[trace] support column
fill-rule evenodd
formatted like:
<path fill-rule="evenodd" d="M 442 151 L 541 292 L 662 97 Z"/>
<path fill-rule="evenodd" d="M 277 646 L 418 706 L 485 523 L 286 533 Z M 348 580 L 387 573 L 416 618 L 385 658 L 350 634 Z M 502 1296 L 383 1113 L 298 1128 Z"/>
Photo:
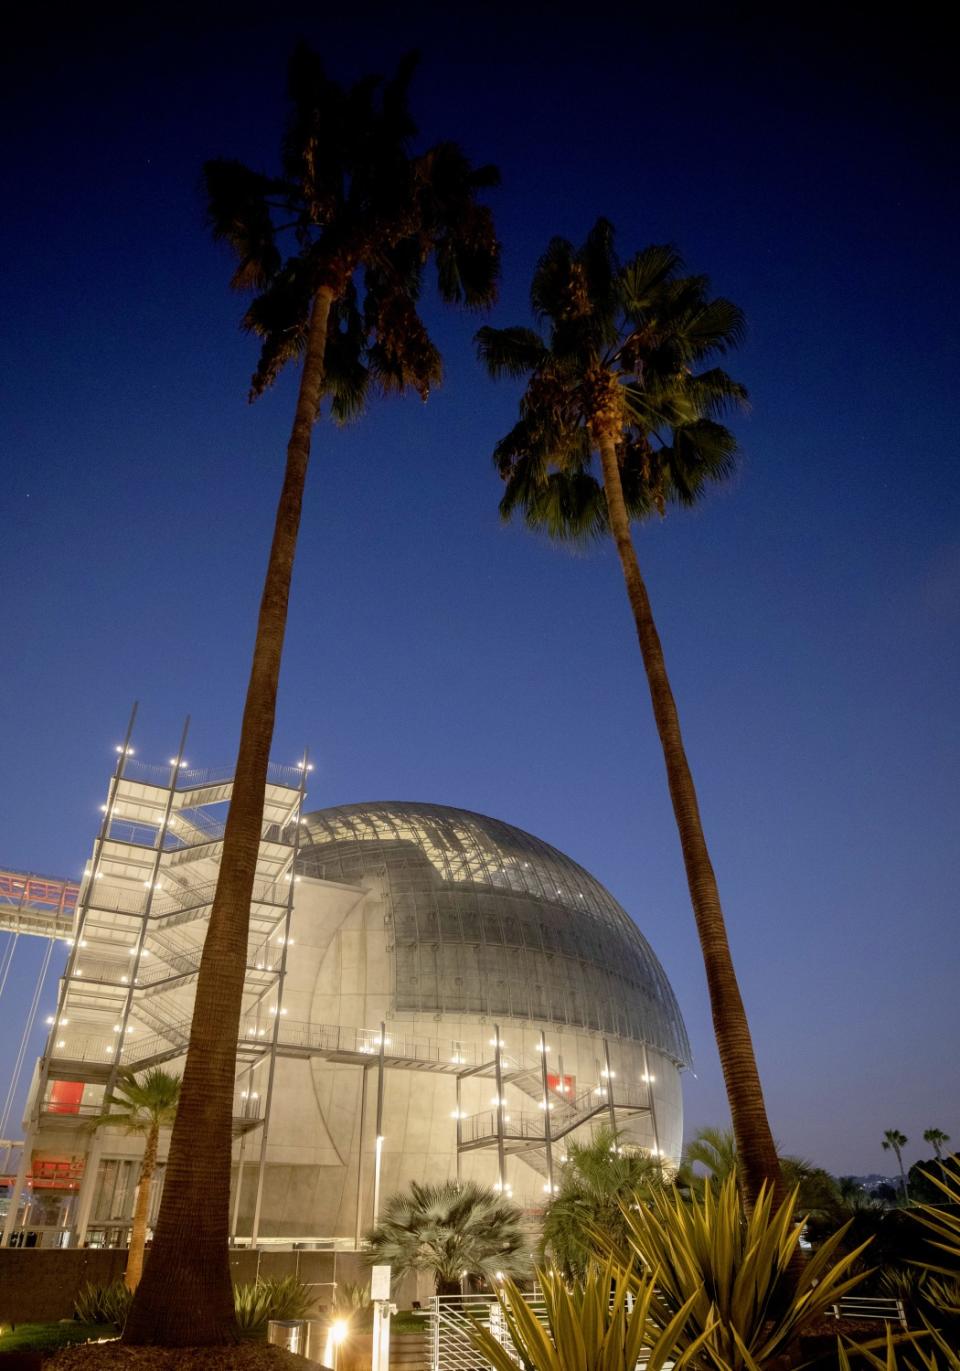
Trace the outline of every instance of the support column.
<path fill-rule="evenodd" d="M 230 1234 L 230 1241 L 233 1245 L 236 1241 L 238 1228 L 245 1156 L 246 1134 L 241 1134 L 239 1151 L 235 1193 L 233 1201 Z"/>
<path fill-rule="evenodd" d="M 609 1046 L 608 1042 L 605 1038 L 603 1042 L 608 1111 L 610 1126 L 615 1135 L 618 1132 L 614 1102 L 613 1073 L 610 1065 Z"/>
<path fill-rule="evenodd" d="M 502 1049 L 499 1024 L 494 1024 L 494 1041 L 495 1053 L 494 1060 L 497 1101 L 495 1113 L 498 1159 L 498 1176 L 501 1195 L 506 1193 L 506 1178 L 504 1128 L 504 1109 L 502 1059 Z"/>
<path fill-rule="evenodd" d="M 20 1198 L 25 1186 L 26 1174 L 29 1166 L 36 1129 L 32 1126 L 27 1130 L 24 1140 L 21 1158 L 9 1200 L 9 1207 L 4 1226 L 1 1245 L 6 1247 L 10 1245 L 10 1241 L 16 1224 L 16 1220 L 19 1210 Z"/>
<path fill-rule="evenodd" d="M 266 1158 L 279 1038 L 289 939 L 294 902 L 296 878 L 296 862 L 299 850 L 299 843 L 307 774 L 309 769 L 306 750 L 300 767 L 301 777 L 295 823 L 290 870 L 290 886 L 283 926 L 283 937 L 281 959 L 278 975 L 274 1023 L 270 1044 L 268 1076 L 262 1128 L 255 1203 L 250 1246 L 257 1246 L 262 1210 Z"/>
<path fill-rule="evenodd" d="M 147 931 L 156 889 L 158 885 L 165 840 L 168 831 L 174 803 L 179 772 L 183 764 L 184 754 L 190 723 L 189 714 L 185 720 L 177 754 L 171 761 L 171 772 L 162 824 L 158 831 L 150 878 L 137 937 L 135 953 L 130 970 L 129 982 L 120 1016 L 117 1043 L 111 1062 L 111 1071 L 104 1091 L 104 1109 L 108 1108 L 121 1066 L 121 1058 L 145 945 Z M 106 818 L 110 818 L 109 809 Z"/>
<path fill-rule="evenodd" d="M 462 1079 L 458 1072 L 456 1079 L 456 1179 L 458 1187 L 462 1184 Z"/>
<path fill-rule="evenodd" d="M 647 1046 L 644 1041 L 642 1048 L 644 1078 L 647 1085 L 648 1103 L 653 1132 L 655 1153 L 662 1168 L 662 1157 L 659 1140 L 653 1089 L 654 1078 L 650 1074 L 648 1061 Z"/>
<path fill-rule="evenodd" d="M 384 1071 L 385 1065 L 384 1061 L 386 1036 L 385 1031 L 385 1023 L 381 1022 L 379 1043 L 376 1116 L 375 1155 L 373 1199 L 373 1226 L 377 1225 L 379 1217 L 379 1208 L 383 1137 Z"/>
<path fill-rule="evenodd" d="M 551 1196 L 554 1192 L 554 1178 L 552 1148 L 552 1132 L 550 1114 L 550 1107 L 547 1060 L 547 1049 L 544 1033 L 541 1029 L 539 1036 L 540 1041 L 542 1097 L 544 1116 L 545 1150 L 549 1191 Z"/>
<path fill-rule="evenodd" d="M 355 1247 L 359 1252 L 362 1239 L 362 1183 L 367 1090 L 367 1079 L 368 1067 L 364 1065 L 361 1069 L 361 1085 L 359 1131 L 357 1154 L 357 1186 L 355 1220 Z"/>
<path fill-rule="evenodd" d="M 83 1247 L 93 1206 L 99 1169 L 99 1164 L 102 1147 L 102 1139 L 99 1133 L 94 1133 L 85 1161 L 84 1172 L 78 1197 L 75 1226 L 75 1235 L 74 1239 L 76 1247 Z"/>

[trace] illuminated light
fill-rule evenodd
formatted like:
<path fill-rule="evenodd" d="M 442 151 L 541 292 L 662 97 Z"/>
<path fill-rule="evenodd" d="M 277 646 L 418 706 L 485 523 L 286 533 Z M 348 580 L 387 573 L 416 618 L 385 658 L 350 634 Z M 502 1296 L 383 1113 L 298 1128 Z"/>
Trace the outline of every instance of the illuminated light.
<path fill-rule="evenodd" d="M 544 1193 L 552 1193 L 552 1188 L 549 1183 L 545 1183 L 542 1188 Z"/>
<path fill-rule="evenodd" d="M 258 1099 L 259 1097 L 258 1092 L 251 1092 L 251 1099 Z"/>
<path fill-rule="evenodd" d="M 256 965 L 256 969 L 259 970 L 263 970 L 264 968 L 264 964 L 262 963 L 257 963 Z"/>
<path fill-rule="evenodd" d="M 495 1272 L 495 1279 L 502 1282 L 504 1279 L 504 1273 L 499 1270 Z"/>
<path fill-rule="evenodd" d="M 506 1045 L 504 1040 L 495 1038 L 491 1038 L 489 1041 L 489 1045 L 502 1048 Z"/>
<path fill-rule="evenodd" d="M 113 1046 L 108 1046 L 104 1049 L 107 1054 L 112 1055 L 115 1050 Z"/>
<path fill-rule="evenodd" d="M 121 983 L 125 984 L 129 984 L 129 977 L 125 975 L 121 977 Z"/>
<path fill-rule="evenodd" d="M 497 1096 L 492 1097 L 490 1102 L 493 1107 L 498 1107 L 505 1102 Z"/>
<path fill-rule="evenodd" d="M 105 803 L 100 806 L 100 810 L 103 814 L 107 813 L 108 807 Z"/>
<path fill-rule="evenodd" d="M 68 1026 L 70 1022 L 68 1018 L 61 1018 L 59 1022 L 60 1026 L 64 1027 Z"/>
<path fill-rule="evenodd" d="M 56 1044 L 57 1048 L 63 1048 L 65 1045 L 65 1040 L 59 1039 Z"/>
<path fill-rule="evenodd" d="M 132 956 L 136 956 L 137 950 L 135 946 L 128 949 L 128 955 Z"/>
<path fill-rule="evenodd" d="M 266 1030 L 261 1028 L 258 1032 L 258 1036 L 265 1036 L 266 1034 Z"/>
<path fill-rule="evenodd" d="M 135 1030 L 133 1026 L 127 1026 L 125 1030 L 126 1033 L 133 1033 Z"/>
<path fill-rule="evenodd" d="M 335 1345 L 341 1344 L 347 1336 L 349 1326 L 346 1320 L 338 1319 L 333 1321 L 330 1328 L 330 1335 L 331 1339 Z"/>
<path fill-rule="evenodd" d="M 113 1026 L 113 1032 L 118 1034 L 121 1030 L 121 1026 L 118 1024 Z"/>
<path fill-rule="evenodd" d="M 73 946 L 73 940 L 69 938 L 64 938 L 63 941 L 65 945 L 69 946 Z"/>
<path fill-rule="evenodd" d="M 103 877 L 103 873 L 99 871 L 98 870 L 95 874 L 95 879 L 99 880 L 104 878 Z"/>
<path fill-rule="evenodd" d="M 288 1011 L 286 1007 L 282 1007 L 280 1011 L 281 1015 L 287 1015 Z"/>
<path fill-rule="evenodd" d="M 52 1026 L 54 1024 L 55 1020 L 54 1016 L 47 1016 L 45 1021 L 48 1026 Z"/>
<path fill-rule="evenodd" d="M 466 1116 L 463 1112 L 458 1110 L 451 1111 L 450 1117 L 455 1120 L 458 1120 Z"/>
<path fill-rule="evenodd" d="M 146 958 L 151 955 L 149 949 L 144 948 L 141 953 L 142 957 Z"/>
<path fill-rule="evenodd" d="M 81 939 L 78 945 L 81 947 L 85 947 L 87 946 L 87 942 L 85 939 Z"/>
<path fill-rule="evenodd" d="M 242 1093 L 241 1091 L 241 1098 L 243 1099 L 247 1099 L 248 1097 L 248 1093 L 247 1091 L 243 1091 Z"/>
<path fill-rule="evenodd" d="M 75 968 L 74 975 L 79 978 L 83 976 L 83 972 L 80 967 Z"/>

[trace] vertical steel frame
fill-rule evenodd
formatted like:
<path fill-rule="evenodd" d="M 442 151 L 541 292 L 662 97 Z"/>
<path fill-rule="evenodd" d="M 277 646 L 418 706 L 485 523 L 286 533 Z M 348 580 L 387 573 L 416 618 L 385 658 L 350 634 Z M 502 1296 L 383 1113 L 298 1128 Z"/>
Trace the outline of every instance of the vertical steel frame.
<path fill-rule="evenodd" d="M 499 1185 L 501 1194 L 506 1194 L 506 1172 L 504 1130 L 504 1114 L 505 1106 L 503 1090 L 502 1045 L 499 1024 L 494 1024 L 494 1044 L 495 1050 L 494 1061 L 497 1102 L 495 1114 L 497 1143 Z"/>

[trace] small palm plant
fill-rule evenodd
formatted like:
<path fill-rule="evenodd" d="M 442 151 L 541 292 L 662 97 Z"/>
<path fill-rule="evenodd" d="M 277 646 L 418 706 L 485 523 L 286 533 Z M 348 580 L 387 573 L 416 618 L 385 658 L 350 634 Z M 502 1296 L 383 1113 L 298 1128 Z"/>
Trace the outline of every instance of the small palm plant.
<path fill-rule="evenodd" d="M 119 1076 L 106 1111 L 89 1122 L 92 1129 L 106 1126 L 122 1128 L 129 1134 L 138 1134 L 146 1139 L 135 1204 L 124 1282 L 129 1291 L 135 1291 L 143 1273 L 144 1255 L 153 1179 L 156 1171 L 160 1130 L 173 1125 L 177 1110 L 180 1090 L 180 1077 L 158 1068 L 149 1069 L 139 1080 L 132 1072 Z"/>
<path fill-rule="evenodd" d="M 491 1190 L 472 1182 L 448 1182 L 431 1187 L 412 1183 L 409 1191 L 393 1195 L 386 1206 L 384 1219 L 367 1236 L 371 1262 L 390 1264 L 397 1276 L 409 1271 L 428 1271 L 434 1274 L 439 1295 L 458 1294 L 463 1277 L 480 1277 L 490 1282 L 524 1273 L 527 1268 L 526 1246 L 520 1210 Z"/>
<path fill-rule="evenodd" d="M 903 1165 L 902 1150 L 909 1141 L 908 1137 L 899 1130 L 894 1128 L 885 1130 L 882 1142 L 882 1146 L 885 1151 L 893 1151 L 896 1156 L 900 1173 L 903 1197 L 905 1203 L 909 1203 L 908 1185 Z"/>
<path fill-rule="evenodd" d="M 539 1255 L 552 1263 L 569 1279 L 582 1279 L 598 1255 L 590 1234 L 593 1229 L 602 1229 L 615 1249 L 625 1252 L 627 1234 L 623 1206 L 665 1183 L 659 1160 L 621 1143 L 619 1136 L 608 1128 L 602 1128 L 589 1141 L 569 1144 L 566 1161 L 561 1170 L 556 1195 L 544 1206 Z"/>

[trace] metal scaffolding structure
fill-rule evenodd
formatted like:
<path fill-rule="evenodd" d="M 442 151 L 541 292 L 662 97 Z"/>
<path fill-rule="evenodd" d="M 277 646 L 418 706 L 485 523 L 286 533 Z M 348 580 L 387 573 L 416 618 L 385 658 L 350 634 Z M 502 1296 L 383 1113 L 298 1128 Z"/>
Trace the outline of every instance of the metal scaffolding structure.
<path fill-rule="evenodd" d="M 189 1037 L 189 1008 L 183 993 L 195 983 L 218 874 L 224 831 L 223 815 L 232 793 L 232 771 L 191 769 L 184 756 L 189 722 L 185 723 L 177 752 L 163 768 L 137 762 L 132 744 L 135 708 L 117 757 L 90 863 L 86 867 L 68 934 L 63 929 L 67 900 L 26 922 L 24 897 L 17 913 L 19 931 L 66 939 L 70 949 L 47 1042 L 30 1091 L 23 1149 L 9 1202 L 1 1243 L 10 1244 L 38 1131 L 76 1127 L 79 1118 L 101 1115 L 122 1070 L 140 1070 L 184 1056 Z M 299 818 L 304 798 L 307 760 L 296 766 L 270 765 L 265 793 L 264 820 L 250 920 L 243 1014 L 245 1025 L 280 1018 Z M 238 1048 L 238 1078 L 234 1135 L 260 1129 L 264 1136 L 260 1157 L 261 1181 L 278 1033 L 258 1028 L 244 1033 Z M 86 1167 L 73 1227 L 75 1242 L 84 1241 L 97 1172 L 95 1149 Z M 269 1059 L 267 1095 L 261 1112 L 242 1091 L 241 1080 L 264 1059 Z"/>

